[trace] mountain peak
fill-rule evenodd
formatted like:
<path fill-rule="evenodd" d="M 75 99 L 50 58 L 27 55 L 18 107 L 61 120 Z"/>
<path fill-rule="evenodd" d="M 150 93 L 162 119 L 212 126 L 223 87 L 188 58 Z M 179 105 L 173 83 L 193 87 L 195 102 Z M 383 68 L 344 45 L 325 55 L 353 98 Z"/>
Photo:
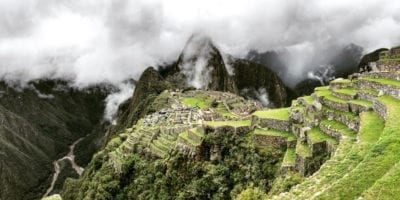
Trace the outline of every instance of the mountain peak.
<path fill-rule="evenodd" d="M 208 89 L 221 91 L 225 91 L 236 92 L 236 86 L 234 85 L 225 65 L 225 63 L 220 52 L 217 48 L 213 43 L 211 38 L 204 34 L 198 33 L 192 35 L 188 40 L 178 60 L 177 65 L 181 73 L 185 75 L 188 84 L 198 89 Z"/>

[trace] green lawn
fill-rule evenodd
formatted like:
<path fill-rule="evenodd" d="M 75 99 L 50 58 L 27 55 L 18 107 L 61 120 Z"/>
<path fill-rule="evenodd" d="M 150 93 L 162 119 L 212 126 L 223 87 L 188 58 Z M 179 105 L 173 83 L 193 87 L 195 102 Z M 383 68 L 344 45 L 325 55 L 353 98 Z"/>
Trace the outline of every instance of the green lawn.
<path fill-rule="evenodd" d="M 208 108 L 211 106 L 212 100 L 212 99 L 207 96 L 207 95 L 199 93 L 200 94 L 197 94 L 193 97 L 183 97 L 182 99 L 182 103 L 188 106 L 194 107 L 198 107 L 202 109 Z"/>
<path fill-rule="evenodd" d="M 315 127 L 308 131 L 307 134 L 313 144 L 316 143 L 323 142 L 321 141 L 326 141 L 332 144 L 336 144 L 338 143 L 332 136 L 328 135 L 320 130 L 319 128 Z"/>
<path fill-rule="evenodd" d="M 273 129 L 263 129 L 257 128 L 254 130 L 254 134 L 259 135 L 263 135 L 276 136 L 285 137 L 289 139 L 287 140 L 292 140 L 296 139 L 294 135 L 293 134 L 289 132 L 281 131 Z"/>
<path fill-rule="evenodd" d="M 400 81 L 394 80 L 393 79 L 379 78 L 378 78 L 363 77 L 359 79 L 361 80 L 365 80 L 374 82 L 383 84 L 388 85 L 397 86 L 395 87 L 400 87 Z"/>
<path fill-rule="evenodd" d="M 289 108 L 281 108 L 279 109 L 272 109 L 260 111 L 256 111 L 256 112 L 252 114 L 260 118 L 268 118 L 282 120 L 288 120 L 289 118 Z"/>
<path fill-rule="evenodd" d="M 229 126 L 238 127 L 249 126 L 251 125 L 251 121 L 249 120 L 243 120 L 239 121 L 205 121 L 204 123 L 209 126 L 217 127 L 224 126 Z"/>

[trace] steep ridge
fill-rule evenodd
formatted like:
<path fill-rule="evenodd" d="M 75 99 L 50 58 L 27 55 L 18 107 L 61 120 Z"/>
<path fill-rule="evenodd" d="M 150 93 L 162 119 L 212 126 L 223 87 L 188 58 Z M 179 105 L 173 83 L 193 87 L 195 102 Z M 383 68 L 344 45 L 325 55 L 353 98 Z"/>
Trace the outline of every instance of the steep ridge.
<path fill-rule="evenodd" d="M 340 112 L 356 113 L 359 117 L 358 125 L 342 114 L 332 115 L 331 118 L 343 122 L 343 128 L 339 127 L 337 123 L 333 124 L 328 121 L 322 121 L 318 124 L 322 130 L 333 135 L 334 131 L 328 129 L 336 128 L 344 130 L 346 127 L 358 131 L 357 136 L 350 140 L 342 137 L 335 153 L 328 161 L 323 164 L 320 170 L 292 189 L 288 192 L 272 197 L 272 199 L 355 199 L 359 198 L 368 199 L 395 199 L 399 197 L 399 190 L 392 186 L 396 179 L 397 164 L 399 159 L 395 152 L 399 150 L 398 135 L 400 128 L 397 122 L 400 103 L 398 83 L 398 72 L 389 73 L 383 72 L 373 72 L 362 74 L 349 80 L 343 79 L 332 81 L 329 88 L 317 88 L 314 96 L 325 106 Z"/>
<path fill-rule="evenodd" d="M 102 130 L 94 131 L 95 127 L 100 127 L 104 108 L 103 101 L 108 93 L 106 89 L 93 87 L 82 91 L 68 87 L 67 82 L 51 80 L 42 80 L 29 83 L 26 88 L 18 89 L 11 87 L 4 83 L 0 83 L 0 119 L 1 123 L 0 130 L 0 181 L 0 199 L 36 199 L 42 196 L 50 183 L 53 167 L 52 162 L 68 152 L 68 145 L 78 138 L 88 135 L 88 140 L 84 142 L 85 146 L 77 149 L 80 165 L 86 166 L 88 158 L 100 147 L 93 143 L 101 138 Z M 60 190 L 60 184 L 56 187 Z"/>

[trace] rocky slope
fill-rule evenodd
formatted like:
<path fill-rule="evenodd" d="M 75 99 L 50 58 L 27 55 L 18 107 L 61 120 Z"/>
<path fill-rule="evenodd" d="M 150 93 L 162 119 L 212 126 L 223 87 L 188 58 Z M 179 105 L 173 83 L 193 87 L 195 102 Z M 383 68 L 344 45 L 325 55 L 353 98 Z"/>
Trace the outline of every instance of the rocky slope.
<path fill-rule="evenodd" d="M 93 142 L 99 139 L 103 132 L 100 126 L 104 108 L 103 103 L 108 91 L 99 88 L 92 88 L 82 91 L 68 87 L 66 82 L 60 81 L 42 80 L 29 83 L 28 87 L 18 89 L 11 87 L 4 83 L 0 83 L 0 119 L 1 123 L 0 130 L 0 181 L 0 199 L 36 199 L 42 196 L 50 183 L 53 166 L 53 162 L 69 151 L 68 145 L 79 138 L 87 136 L 86 140 L 81 142 L 83 146 L 76 148 L 77 161 L 80 165 L 85 166 L 94 152 L 100 147 Z"/>

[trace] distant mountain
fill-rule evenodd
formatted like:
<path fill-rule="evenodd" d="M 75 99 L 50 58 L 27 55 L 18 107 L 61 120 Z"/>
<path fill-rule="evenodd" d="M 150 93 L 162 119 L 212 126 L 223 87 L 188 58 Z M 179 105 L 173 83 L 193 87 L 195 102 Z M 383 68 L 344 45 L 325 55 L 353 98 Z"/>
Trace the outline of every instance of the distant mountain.
<path fill-rule="evenodd" d="M 40 80 L 30 82 L 26 88 L 11 87 L 4 82 L 0 82 L 0 199 L 38 199 L 43 195 L 49 185 L 53 171 L 53 161 L 67 154 L 69 150 L 68 145 L 79 138 L 86 137 L 75 149 L 76 161 L 79 165 L 84 166 L 90 161 L 91 157 L 98 149 L 102 143 L 104 131 L 101 124 L 104 108 L 104 100 L 109 92 L 107 88 L 101 87 L 96 87 L 80 90 L 69 87 L 67 82 L 54 80 Z M 60 184 L 54 189 L 59 190 L 64 180 L 60 180 Z"/>
<path fill-rule="evenodd" d="M 306 95 L 313 91 L 314 87 L 327 84 L 331 79 L 339 77 L 344 77 L 344 78 L 353 73 L 358 72 L 358 65 L 363 52 L 363 48 L 354 44 L 350 44 L 340 48 L 336 47 L 331 50 L 336 53 L 328 52 L 321 52 L 321 54 L 328 53 L 333 54 L 324 60 L 317 56 L 310 62 L 310 66 L 305 67 L 310 70 L 305 70 L 297 77 L 304 77 L 297 81 L 292 88 L 297 92 L 297 96 Z M 286 66 L 283 61 L 290 58 L 290 51 L 270 51 L 264 52 L 250 51 L 245 58 L 263 65 L 273 70 L 285 83 L 289 83 L 293 82 L 293 77 L 286 75 L 291 71 L 291 66 Z M 330 51 L 328 47 L 326 51 Z"/>

